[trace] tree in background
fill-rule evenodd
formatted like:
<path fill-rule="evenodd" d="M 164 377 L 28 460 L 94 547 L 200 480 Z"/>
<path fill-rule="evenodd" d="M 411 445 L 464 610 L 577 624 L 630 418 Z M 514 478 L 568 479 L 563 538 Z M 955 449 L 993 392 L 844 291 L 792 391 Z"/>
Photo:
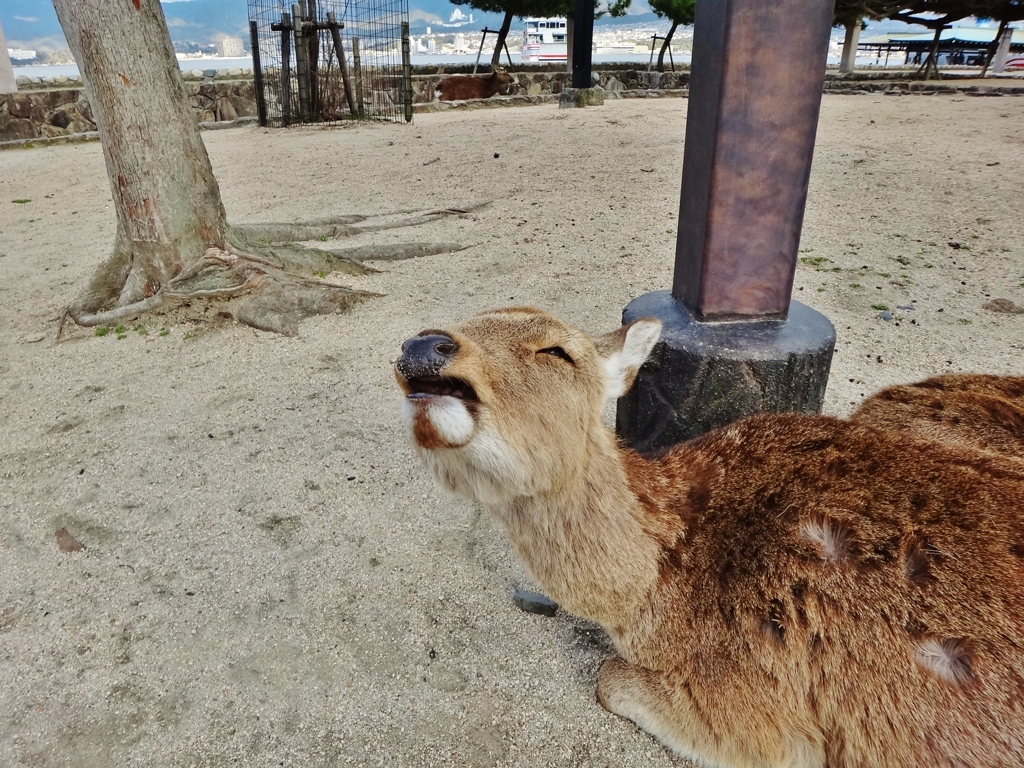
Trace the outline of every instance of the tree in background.
<path fill-rule="evenodd" d="M 987 51 L 980 77 L 985 77 L 1009 24 L 1016 21 L 1024 20 L 1024 0 L 993 0 L 984 4 L 986 7 L 976 13 L 980 18 L 994 19 L 1000 23 L 994 40 Z"/>
<path fill-rule="evenodd" d="M 664 39 L 657 61 L 657 68 L 659 72 L 664 72 L 664 59 L 666 51 L 669 47 L 673 36 L 679 25 L 691 25 L 694 21 L 696 0 L 649 0 L 650 9 L 660 17 L 669 19 L 672 23 L 670 28 Z"/>
<path fill-rule="evenodd" d="M 573 0 L 557 0 L 557 2 L 546 4 L 549 9 L 555 8 L 554 15 L 567 17 L 567 70 L 570 74 L 572 70 L 574 35 L 574 22 L 575 4 Z M 603 0 L 594 0 L 594 18 L 599 19 L 606 15 L 616 19 L 626 15 L 631 4 L 632 0 L 612 0 L 608 3 Z"/>
<path fill-rule="evenodd" d="M 847 73 L 854 69 L 855 60 L 860 33 L 864 26 L 865 19 L 877 20 L 886 17 L 902 8 L 904 4 L 894 0 L 836 0 L 834 12 L 833 27 L 845 27 L 845 34 L 843 52 L 840 65 L 840 72 Z"/>
<path fill-rule="evenodd" d="M 499 66 L 501 53 L 510 30 L 512 21 L 514 17 L 524 18 L 528 16 L 545 16 L 551 14 L 553 4 L 548 0 L 450 0 L 455 5 L 466 5 L 482 12 L 504 14 L 503 21 L 499 30 L 496 45 L 490 62 L 492 69 Z"/>
<path fill-rule="evenodd" d="M 933 72 L 937 79 L 941 79 L 938 67 L 938 50 L 943 29 L 955 21 L 974 15 L 984 15 L 983 8 L 987 3 L 982 0 L 913 0 L 887 15 L 888 18 L 924 26 L 934 31 L 933 43 L 928 55 L 917 74 L 928 80 Z"/>
<path fill-rule="evenodd" d="M 112 255 L 95 273 L 85 291 L 70 304 L 63 316 L 85 326 L 116 324 L 152 310 L 163 310 L 189 302 L 240 299 L 231 305 L 235 319 L 255 327 L 294 334 L 299 320 L 307 315 L 339 312 L 371 294 L 325 283 L 315 277 L 334 270 L 360 275 L 372 271 L 343 250 L 330 251 L 291 245 L 293 241 L 324 239 L 425 221 L 460 210 L 430 211 L 388 222 L 385 217 L 347 216 L 305 224 L 271 224 L 229 227 L 216 179 L 187 96 L 159 0 L 54 0 L 55 9 L 83 77 L 99 133 L 117 218 L 117 229 Z M 407 255 L 426 255 L 420 246 Z"/>

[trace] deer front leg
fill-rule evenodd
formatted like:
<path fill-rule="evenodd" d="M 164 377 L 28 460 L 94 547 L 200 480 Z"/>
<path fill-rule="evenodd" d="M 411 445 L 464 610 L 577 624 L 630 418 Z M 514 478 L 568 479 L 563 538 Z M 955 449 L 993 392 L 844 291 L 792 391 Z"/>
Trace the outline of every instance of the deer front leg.
<path fill-rule="evenodd" d="M 803 738 L 780 740 L 769 751 L 746 742 L 731 729 L 733 723 L 719 722 L 720 718 L 702 711 L 700 704 L 694 700 L 690 687 L 684 679 L 673 680 L 659 672 L 630 664 L 620 658 L 613 658 L 603 663 L 598 675 L 597 700 L 605 709 L 636 724 L 681 756 L 705 765 L 723 768 L 760 768 L 767 765 L 779 768 L 820 768 L 824 766 L 824 758 L 820 745 L 812 745 Z"/>
<path fill-rule="evenodd" d="M 681 756 L 704 763 L 718 764 L 711 760 L 711 752 L 701 748 L 707 742 L 710 735 L 694 716 L 692 702 L 677 702 L 661 674 L 642 667 L 631 665 L 621 658 L 615 657 L 604 662 L 599 671 L 597 689 L 597 700 L 605 709 L 636 724 Z"/>

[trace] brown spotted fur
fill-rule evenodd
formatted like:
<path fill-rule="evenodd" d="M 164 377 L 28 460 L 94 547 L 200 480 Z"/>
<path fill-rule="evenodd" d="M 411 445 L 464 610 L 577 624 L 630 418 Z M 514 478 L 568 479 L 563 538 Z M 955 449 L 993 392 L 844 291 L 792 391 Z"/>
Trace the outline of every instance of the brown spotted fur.
<path fill-rule="evenodd" d="M 925 438 L 970 445 L 1011 456 L 1024 457 L 1024 377 L 1002 377 L 973 374 L 951 374 L 934 377 L 919 383 L 888 388 L 868 398 L 852 416 L 852 420 L 886 429 L 912 433 Z"/>
<path fill-rule="evenodd" d="M 551 596 L 570 611 L 602 623 L 621 654 L 601 666 L 597 695 L 604 707 L 639 724 L 679 753 L 715 767 L 810 766 L 991 767 L 1024 765 L 1024 467 L 1020 423 L 1023 378 L 943 377 L 875 394 L 850 421 L 820 416 L 759 415 L 711 432 L 652 460 L 621 448 L 602 421 L 605 381 L 601 360 L 623 344 L 623 330 L 595 340 L 539 309 L 517 308 L 482 314 L 446 331 L 460 346 L 445 374 L 469 381 L 477 392 L 474 438 L 462 446 L 418 443 L 417 448 L 443 485 L 467 493 L 460 471 L 488 473 L 468 455 L 477 440 L 498 440 L 531 474 L 504 497 L 484 482 L 477 496 L 503 524 L 517 552 Z M 556 344 L 573 356 L 573 366 L 537 352 Z"/>
<path fill-rule="evenodd" d="M 497 94 L 500 90 L 515 80 L 505 69 L 498 67 L 488 77 L 460 76 L 451 76 L 442 81 L 437 88 L 437 94 L 440 101 L 450 101 L 474 99 L 487 99 Z"/>

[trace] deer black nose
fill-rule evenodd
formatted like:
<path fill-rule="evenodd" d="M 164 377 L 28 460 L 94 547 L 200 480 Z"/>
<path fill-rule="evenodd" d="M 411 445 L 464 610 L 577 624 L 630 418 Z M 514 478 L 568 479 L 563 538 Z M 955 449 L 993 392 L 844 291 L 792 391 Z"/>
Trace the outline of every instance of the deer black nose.
<path fill-rule="evenodd" d="M 402 345 L 402 355 L 396 364 L 398 370 L 406 379 L 425 376 L 437 376 L 448 363 L 453 359 L 459 348 L 457 342 L 449 336 L 441 334 L 427 334 L 408 339 Z"/>

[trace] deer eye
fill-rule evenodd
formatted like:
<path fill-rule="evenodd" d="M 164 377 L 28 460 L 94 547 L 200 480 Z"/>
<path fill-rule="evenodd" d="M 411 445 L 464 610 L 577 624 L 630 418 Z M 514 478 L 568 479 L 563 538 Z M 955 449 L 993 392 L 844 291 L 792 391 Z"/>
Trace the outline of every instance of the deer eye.
<path fill-rule="evenodd" d="M 556 347 L 550 347 L 538 350 L 536 354 L 546 354 L 561 358 L 570 364 L 575 365 L 574 361 L 568 353 L 563 348 L 555 346 Z"/>

